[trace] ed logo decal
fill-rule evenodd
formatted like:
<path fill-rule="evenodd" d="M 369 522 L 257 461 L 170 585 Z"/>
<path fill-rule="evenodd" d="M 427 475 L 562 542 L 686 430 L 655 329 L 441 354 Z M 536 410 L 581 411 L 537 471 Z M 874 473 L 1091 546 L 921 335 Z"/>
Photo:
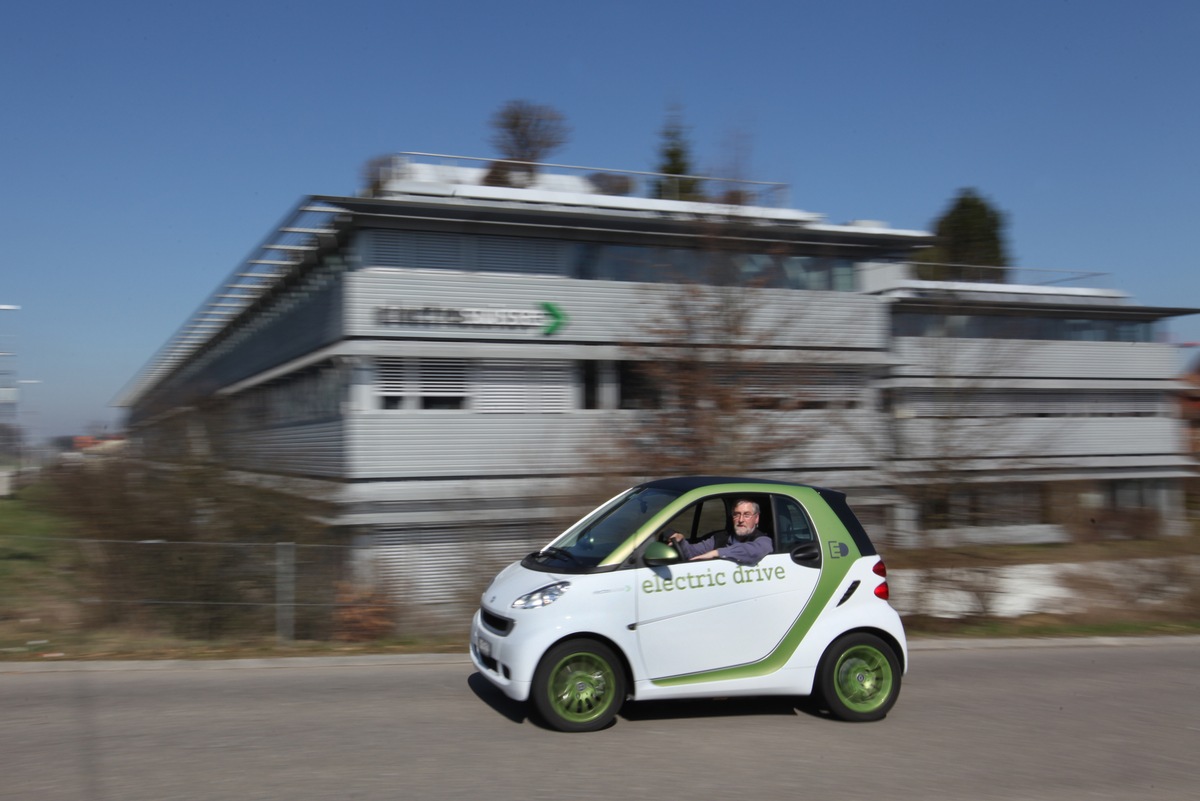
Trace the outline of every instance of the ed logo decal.
<path fill-rule="evenodd" d="M 845 543 L 837 541 L 831 541 L 828 543 L 829 547 L 830 557 L 834 559 L 847 556 L 849 553 L 849 548 Z"/>

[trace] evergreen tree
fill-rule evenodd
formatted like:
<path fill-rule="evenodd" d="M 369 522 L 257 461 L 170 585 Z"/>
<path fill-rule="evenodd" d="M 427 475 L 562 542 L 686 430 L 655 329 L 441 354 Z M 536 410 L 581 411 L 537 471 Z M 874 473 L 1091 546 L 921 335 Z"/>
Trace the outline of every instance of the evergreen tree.
<path fill-rule="evenodd" d="M 660 178 L 653 183 L 651 190 L 652 197 L 664 199 L 701 200 L 703 196 L 699 181 L 691 176 L 693 169 L 690 144 L 687 139 L 681 113 L 677 106 L 669 110 L 667 120 L 662 131 L 662 142 L 657 172 L 665 176 L 680 176 Z"/>
<path fill-rule="evenodd" d="M 1008 270 L 1000 269 L 1010 265 L 1004 231 L 1006 223 L 1005 216 L 972 188 L 963 188 L 948 209 L 935 223 L 934 232 L 938 238 L 938 244 L 918 252 L 914 260 L 925 263 L 918 268 L 919 277 L 935 280 L 971 280 L 1005 282 Z"/>

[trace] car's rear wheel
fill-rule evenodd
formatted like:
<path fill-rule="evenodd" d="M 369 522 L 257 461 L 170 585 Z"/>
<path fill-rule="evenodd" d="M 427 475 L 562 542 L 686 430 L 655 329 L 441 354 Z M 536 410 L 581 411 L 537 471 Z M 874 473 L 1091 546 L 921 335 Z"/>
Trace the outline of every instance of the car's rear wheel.
<path fill-rule="evenodd" d="M 589 639 L 576 639 L 557 644 L 545 654 L 534 674 L 532 697 L 537 712 L 546 724 L 561 731 L 578 732 L 599 730 L 610 724 L 618 713 L 625 699 L 625 677 L 620 661 L 612 649 L 600 642 Z"/>
<path fill-rule="evenodd" d="M 893 649 L 877 636 L 866 633 L 855 633 L 839 638 L 825 653 L 819 670 L 818 685 L 825 704 L 832 715 L 845 721 L 862 722 L 882 719 L 892 708 L 900 692 L 901 672 L 898 659 Z"/>

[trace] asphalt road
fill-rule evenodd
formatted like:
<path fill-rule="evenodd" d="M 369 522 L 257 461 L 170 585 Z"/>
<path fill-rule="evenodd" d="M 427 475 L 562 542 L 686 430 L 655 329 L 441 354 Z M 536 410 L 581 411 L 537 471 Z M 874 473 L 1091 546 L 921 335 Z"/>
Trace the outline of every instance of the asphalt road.
<path fill-rule="evenodd" d="M 1075 801 L 1196 798 L 1200 744 L 1200 637 L 1074 643 L 1023 641 L 916 648 L 899 702 L 887 720 L 872 724 L 841 724 L 780 699 L 631 704 L 613 727 L 595 734 L 567 735 L 543 729 L 484 682 L 464 659 L 452 656 L 252 661 L 215 663 L 28 665 L 0 662 L 0 799 L 123 801 L 183 799 L 477 799 L 487 801 L 624 797 L 638 799 L 927 799 Z"/>

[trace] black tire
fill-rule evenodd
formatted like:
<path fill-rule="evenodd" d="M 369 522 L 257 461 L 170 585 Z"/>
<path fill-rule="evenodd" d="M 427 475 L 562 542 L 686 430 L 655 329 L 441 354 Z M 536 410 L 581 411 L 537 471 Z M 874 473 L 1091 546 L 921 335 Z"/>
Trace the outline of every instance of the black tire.
<path fill-rule="evenodd" d="M 821 661 L 817 678 L 817 686 L 825 706 L 834 717 L 851 722 L 876 721 L 886 716 L 898 698 L 901 684 L 901 672 L 898 659 L 893 649 L 879 637 L 866 633 L 855 633 L 841 637 L 828 648 Z"/>
<path fill-rule="evenodd" d="M 583 638 L 561 642 L 546 652 L 534 674 L 531 695 L 534 706 L 541 720 L 552 728 L 567 732 L 583 732 L 599 730 L 611 724 L 625 701 L 626 680 L 622 664 L 611 648 L 598 641 Z"/>

